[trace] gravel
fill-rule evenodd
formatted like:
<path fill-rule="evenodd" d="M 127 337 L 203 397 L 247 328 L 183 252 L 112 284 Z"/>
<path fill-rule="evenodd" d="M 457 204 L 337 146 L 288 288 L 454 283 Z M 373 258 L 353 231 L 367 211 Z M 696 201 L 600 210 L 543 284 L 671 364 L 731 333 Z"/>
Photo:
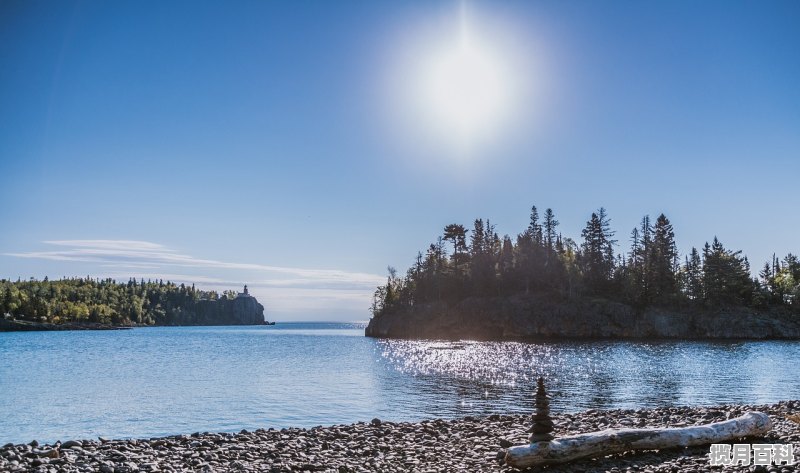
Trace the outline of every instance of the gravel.
<path fill-rule="evenodd" d="M 508 446 L 527 443 L 530 416 L 491 415 L 450 420 L 438 419 L 412 423 L 375 419 L 369 422 L 304 429 L 297 428 L 242 431 L 238 433 L 198 433 L 161 438 L 120 440 L 70 440 L 49 445 L 40 445 L 35 440 L 27 444 L 10 444 L 0 447 L 0 471 L 131 473 L 135 472 L 220 471 L 255 471 L 278 472 L 314 471 L 339 473 L 412 471 L 419 472 L 514 472 L 501 461 Z M 769 405 L 729 405 L 710 407 L 678 407 L 631 410 L 591 410 L 574 414 L 553 414 L 556 437 L 611 428 L 682 426 L 704 424 L 738 416 L 750 409 L 770 414 L 774 428 L 762 439 L 748 439 L 745 443 L 767 443 L 794 444 L 795 463 L 800 463 L 800 424 L 786 417 L 800 415 L 800 399 Z M 800 472 L 797 466 L 767 466 L 709 467 L 707 446 L 654 451 L 631 452 L 534 470 L 543 472 L 656 473 L 696 473 L 712 471 L 781 473 Z"/>

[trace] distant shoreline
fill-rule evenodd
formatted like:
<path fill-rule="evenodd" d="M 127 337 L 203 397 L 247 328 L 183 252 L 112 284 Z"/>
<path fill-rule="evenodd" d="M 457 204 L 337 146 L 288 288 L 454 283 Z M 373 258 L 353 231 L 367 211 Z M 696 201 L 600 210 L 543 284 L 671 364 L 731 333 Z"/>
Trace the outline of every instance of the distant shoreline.
<path fill-rule="evenodd" d="M 127 325 L 123 326 L 88 322 L 84 323 L 70 322 L 62 324 L 58 324 L 20 320 L 0 319 L 0 333 L 5 332 L 53 331 L 76 331 L 99 330 L 128 330 L 136 328 L 155 327 L 186 327 L 209 326 L 244 326 L 240 325 L 148 325 L 144 326 L 132 325 Z M 261 324 L 249 324 L 246 326 L 260 326 L 275 325 L 275 322 L 265 322 Z"/>
<path fill-rule="evenodd" d="M 131 326 L 120 326 L 89 322 L 83 323 L 71 322 L 62 324 L 58 324 L 20 320 L 6 319 L 0 319 L 0 332 L 45 331 L 73 331 L 96 330 L 128 330 L 134 328 Z"/>
<path fill-rule="evenodd" d="M 389 422 L 378 419 L 346 425 L 242 431 L 238 433 L 197 433 L 158 438 L 121 440 L 70 440 L 42 446 L 35 441 L 25 444 L 8 443 L 0 448 L 0 471 L 30 471 L 43 465 L 59 468 L 82 464 L 94 471 L 182 471 L 190 469 L 194 471 L 337 471 L 341 472 L 422 470 L 508 472 L 503 460 L 507 447 L 527 444 L 531 420 L 530 415 L 493 415 L 482 417 L 469 416 L 454 420 L 437 419 L 414 422 Z M 588 410 L 574 414 L 552 413 L 556 437 L 613 428 L 648 427 L 668 427 L 707 424 L 753 411 L 769 414 L 774 428 L 761 439 L 763 443 L 792 444 L 800 434 L 800 424 L 790 418 L 800 410 L 800 400 L 788 400 L 769 405 L 732 405 L 643 409 Z M 635 454 L 618 454 L 598 459 L 589 459 L 547 468 L 550 473 L 618 470 L 690 472 L 708 470 L 709 446 L 648 451 Z M 795 452 L 796 463 L 800 452 Z"/>

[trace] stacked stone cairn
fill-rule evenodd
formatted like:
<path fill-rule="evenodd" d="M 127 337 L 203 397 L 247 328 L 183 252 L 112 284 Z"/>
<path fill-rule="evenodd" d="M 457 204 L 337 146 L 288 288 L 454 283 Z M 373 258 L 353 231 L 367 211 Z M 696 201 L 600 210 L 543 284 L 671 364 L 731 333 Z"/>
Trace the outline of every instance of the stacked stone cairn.
<path fill-rule="evenodd" d="M 531 443 L 548 442 L 555 438 L 550 434 L 554 429 L 554 424 L 550 416 L 549 403 L 549 399 L 545 391 L 544 380 L 541 376 L 537 382 L 537 389 L 535 397 L 535 413 L 532 418 L 533 422 L 533 427 L 528 431 L 532 433 L 529 438 Z"/>

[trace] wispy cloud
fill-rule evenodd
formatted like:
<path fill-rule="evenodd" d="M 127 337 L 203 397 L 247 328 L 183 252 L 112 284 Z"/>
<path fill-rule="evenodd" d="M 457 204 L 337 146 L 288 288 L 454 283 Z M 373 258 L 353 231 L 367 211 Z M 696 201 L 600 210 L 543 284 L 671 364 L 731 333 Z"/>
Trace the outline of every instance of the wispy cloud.
<path fill-rule="evenodd" d="M 251 263 L 232 262 L 196 257 L 158 243 L 133 240 L 51 240 L 42 242 L 45 250 L 4 253 L 4 256 L 58 262 L 72 267 L 73 274 L 87 274 L 97 277 L 125 281 L 129 278 L 172 281 L 176 283 L 195 284 L 200 288 L 222 291 L 228 289 L 239 290 L 245 283 L 266 307 L 268 318 L 312 320 L 364 318 L 376 285 L 385 283 L 385 277 L 373 274 L 332 269 L 297 268 Z"/>
<path fill-rule="evenodd" d="M 371 289 L 383 282 L 384 277 L 374 274 L 328 269 L 295 268 L 249 263 L 229 262 L 200 258 L 184 254 L 160 244 L 145 241 L 127 240 L 49 240 L 42 243 L 59 248 L 53 250 L 5 253 L 6 256 L 57 261 L 69 261 L 95 263 L 105 267 L 155 270 L 150 275 L 165 279 L 169 269 L 179 267 L 208 270 L 232 270 L 247 271 L 250 279 L 254 273 L 262 275 L 262 280 L 252 283 L 266 287 L 280 287 L 313 286 L 330 288 Z M 189 277 L 209 283 L 216 281 L 220 283 L 233 281 L 198 275 Z"/>

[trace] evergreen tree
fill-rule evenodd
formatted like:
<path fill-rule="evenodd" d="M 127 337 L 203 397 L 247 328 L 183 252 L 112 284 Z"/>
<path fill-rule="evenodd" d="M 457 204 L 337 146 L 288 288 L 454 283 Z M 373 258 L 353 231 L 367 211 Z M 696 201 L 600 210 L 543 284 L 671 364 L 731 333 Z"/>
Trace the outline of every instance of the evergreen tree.
<path fill-rule="evenodd" d="M 677 294 L 677 285 L 676 276 L 678 252 L 675 244 L 673 227 L 663 212 L 657 219 L 653 231 L 653 239 L 651 247 L 650 270 L 649 274 L 651 279 L 648 285 L 652 290 L 653 299 L 664 301 Z"/>
<path fill-rule="evenodd" d="M 501 278 L 503 283 L 503 287 L 506 288 L 512 284 L 510 280 L 514 274 L 514 251 L 513 244 L 510 237 L 508 235 L 504 235 L 502 242 L 502 246 L 500 254 L 500 262 L 499 266 Z"/>
<path fill-rule="evenodd" d="M 471 272 L 473 287 L 476 294 L 481 295 L 487 294 L 492 288 L 492 283 L 494 278 L 493 257 L 494 253 L 493 244 L 492 225 L 487 221 L 485 226 L 483 219 L 476 219 L 474 223 L 474 228 L 471 241 Z"/>
<path fill-rule="evenodd" d="M 700 301 L 704 300 L 703 285 L 703 264 L 699 253 L 697 249 L 693 247 L 689 256 L 687 256 L 684 268 L 684 291 L 688 299 L 692 301 Z"/>
<path fill-rule="evenodd" d="M 542 226 L 539 222 L 539 217 L 537 208 L 534 204 L 531 209 L 530 222 L 528 229 L 528 231 L 534 244 L 538 246 L 541 246 L 543 242 L 543 231 Z"/>
<path fill-rule="evenodd" d="M 706 303 L 712 306 L 746 304 L 752 299 L 753 286 L 750 277 L 748 260 L 740 256 L 741 251 L 733 252 L 725 249 L 721 242 L 715 237 L 711 246 L 707 242 L 704 248 L 703 284 Z"/>
<path fill-rule="evenodd" d="M 611 239 L 613 233 L 610 229 L 610 223 L 605 211 L 602 207 L 597 213 L 593 213 L 582 233 L 584 240 L 582 247 L 581 259 L 587 286 L 596 291 L 601 291 L 608 288 L 613 274 L 614 265 L 613 246 L 615 241 Z"/>
<path fill-rule="evenodd" d="M 472 259 L 478 258 L 485 252 L 485 233 L 483 219 L 476 219 L 474 222 L 474 227 L 471 238 L 470 247 Z"/>
<path fill-rule="evenodd" d="M 466 253 L 467 249 L 466 242 L 466 230 L 463 225 L 457 224 L 449 224 L 444 229 L 443 240 L 452 242 L 453 248 L 453 255 L 452 259 L 454 267 L 458 272 L 461 261 L 460 256 Z"/>
<path fill-rule="evenodd" d="M 555 219 L 554 213 L 551 208 L 547 208 L 545 212 L 543 228 L 544 232 L 545 245 L 548 255 L 555 250 L 555 243 L 557 235 L 556 229 L 559 224 L 559 221 Z"/>

